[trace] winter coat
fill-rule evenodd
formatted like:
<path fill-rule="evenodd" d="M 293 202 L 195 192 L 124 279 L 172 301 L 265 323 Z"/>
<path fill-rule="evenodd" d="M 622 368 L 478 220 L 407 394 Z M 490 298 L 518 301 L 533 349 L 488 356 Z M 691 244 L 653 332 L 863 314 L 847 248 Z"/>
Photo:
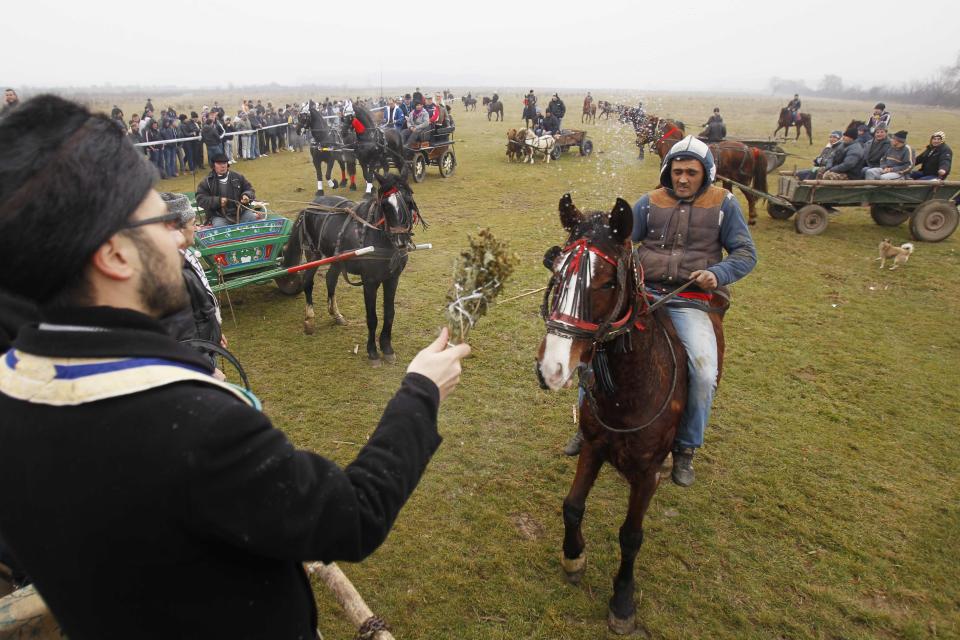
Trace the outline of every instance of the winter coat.
<path fill-rule="evenodd" d="M 924 176 L 936 176 L 941 169 L 945 171 L 944 177 L 950 174 L 952 163 L 952 151 L 946 143 L 942 143 L 936 147 L 928 145 L 924 151 L 916 157 L 916 164 L 921 165 L 921 171 Z"/>

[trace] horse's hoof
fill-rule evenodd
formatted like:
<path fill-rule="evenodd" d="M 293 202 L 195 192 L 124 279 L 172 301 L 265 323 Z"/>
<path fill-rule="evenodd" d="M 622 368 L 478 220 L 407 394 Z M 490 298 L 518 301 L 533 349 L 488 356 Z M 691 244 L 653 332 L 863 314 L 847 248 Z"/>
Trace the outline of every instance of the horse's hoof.
<path fill-rule="evenodd" d="M 637 629 L 636 618 L 636 614 L 631 614 L 627 619 L 621 619 L 616 616 L 612 610 L 608 610 L 608 628 L 614 633 L 618 635 L 629 635 L 635 633 Z"/>
<path fill-rule="evenodd" d="M 395 353 L 383 353 L 382 358 L 386 363 L 391 364 L 395 364 L 397 359 Z"/>
<path fill-rule="evenodd" d="M 338 315 L 334 316 L 333 320 L 336 325 L 340 326 L 344 326 L 348 325 L 348 322 L 343 315 Z"/>
<path fill-rule="evenodd" d="M 580 583 L 585 571 L 585 552 L 582 552 L 576 559 L 569 559 L 561 552 L 561 565 L 565 574 L 566 579 L 569 584 L 576 585 Z"/>
<path fill-rule="evenodd" d="M 313 335 L 315 331 L 315 327 L 313 321 L 304 321 L 304 333 L 307 335 Z"/>
<path fill-rule="evenodd" d="M 382 365 L 382 359 L 378 358 L 369 357 L 368 361 L 371 367 L 374 368 L 380 368 Z"/>
<path fill-rule="evenodd" d="M 749 225 L 754 225 L 756 224 L 756 220 L 755 218 L 751 218 L 748 222 Z"/>

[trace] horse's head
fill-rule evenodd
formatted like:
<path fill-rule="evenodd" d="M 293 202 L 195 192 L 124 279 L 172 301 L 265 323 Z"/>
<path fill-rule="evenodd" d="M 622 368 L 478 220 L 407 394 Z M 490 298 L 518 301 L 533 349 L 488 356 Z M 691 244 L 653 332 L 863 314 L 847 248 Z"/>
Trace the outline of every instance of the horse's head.
<path fill-rule="evenodd" d="M 408 178 L 409 171 L 405 166 L 403 172 L 399 174 L 373 172 L 377 190 L 377 202 L 383 218 L 383 229 L 395 248 L 400 249 L 407 248 L 412 244 L 413 228 L 417 221 L 423 223 L 418 206 L 413 196 L 413 191 L 409 185 Z"/>
<path fill-rule="evenodd" d="M 594 212 L 584 217 L 574 204 L 568 193 L 559 202 L 560 221 L 569 234 L 565 247 L 552 247 L 544 257 L 544 264 L 552 273 L 541 310 L 547 332 L 539 347 L 536 367 L 541 386 L 554 390 L 572 386 L 573 374 L 582 363 L 589 363 L 596 346 L 627 332 L 641 300 L 640 287 L 642 279 L 637 273 L 630 240 L 633 226 L 632 206 L 619 197 L 610 213 Z"/>

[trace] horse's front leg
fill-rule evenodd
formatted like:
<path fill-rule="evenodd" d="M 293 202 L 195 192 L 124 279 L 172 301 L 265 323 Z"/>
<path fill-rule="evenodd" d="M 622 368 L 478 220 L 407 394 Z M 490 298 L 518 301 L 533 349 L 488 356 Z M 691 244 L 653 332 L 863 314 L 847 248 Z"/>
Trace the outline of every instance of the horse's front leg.
<path fill-rule="evenodd" d="M 603 455 L 589 443 L 584 443 L 579 456 L 576 474 L 569 492 L 563 502 L 564 537 L 562 550 L 561 563 L 567 580 L 572 584 L 578 584 L 585 570 L 585 542 L 583 538 L 581 526 L 585 510 L 586 499 L 603 464 Z"/>
<path fill-rule="evenodd" d="M 368 358 L 374 367 L 380 366 L 381 362 L 375 339 L 378 320 L 376 310 L 377 294 L 379 287 L 379 282 L 370 282 L 365 279 L 363 281 L 363 288 L 364 300 L 368 333 L 367 348 Z"/>
<path fill-rule="evenodd" d="M 339 266 L 333 264 L 327 272 L 325 277 L 327 290 L 327 299 L 328 313 L 333 319 L 335 324 L 343 326 L 349 324 L 339 310 L 336 298 L 336 289 L 341 269 Z"/>
<path fill-rule="evenodd" d="M 396 361 L 396 356 L 392 346 L 392 330 L 395 314 L 395 298 L 399 282 L 400 274 L 398 273 L 383 282 L 383 327 L 380 334 L 379 341 L 380 350 L 385 361 L 392 364 Z"/>
<path fill-rule="evenodd" d="M 636 605 L 634 601 L 635 585 L 634 570 L 635 560 L 643 541 L 643 520 L 653 495 L 659 483 L 659 464 L 651 465 L 641 476 L 629 479 L 631 486 L 627 516 L 619 532 L 619 540 L 621 551 L 621 561 L 618 572 L 613 581 L 614 593 L 609 602 L 608 625 L 612 632 L 622 635 L 632 634 L 636 629 Z"/>
<path fill-rule="evenodd" d="M 313 268 L 306 271 L 304 278 L 305 312 L 304 325 L 304 334 L 311 335 L 315 332 L 315 327 L 314 323 L 315 315 L 313 298 L 314 280 L 317 268 Z M 310 260 L 317 259 L 311 255 Z"/>

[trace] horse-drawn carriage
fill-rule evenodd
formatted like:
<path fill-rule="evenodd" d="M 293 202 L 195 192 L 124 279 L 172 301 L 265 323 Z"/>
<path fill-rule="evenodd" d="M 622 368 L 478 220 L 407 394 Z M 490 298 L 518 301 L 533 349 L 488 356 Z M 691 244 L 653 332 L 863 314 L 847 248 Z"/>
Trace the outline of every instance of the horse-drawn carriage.
<path fill-rule="evenodd" d="M 766 199 L 769 216 L 785 221 L 795 214 L 795 227 L 797 232 L 808 235 L 820 234 L 827 228 L 829 215 L 838 213 L 837 208 L 846 206 L 863 207 L 869 206 L 871 217 L 880 226 L 897 226 L 909 219 L 911 236 L 916 240 L 932 242 L 943 241 L 955 231 L 960 220 L 956 199 L 960 193 L 960 181 L 876 180 L 801 180 L 790 172 L 780 172 L 777 196 L 759 192 L 755 193 Z"/>
<path fill-rule="evenodd" d="M 593 150 L 593 142 L 587 136 L 586 131 L 578 130 L 564 129 L 554 134 L 555 144 L 551 152 L 551 158 L 556 161 L 560 158 L 563 153 L 567 151 L 572 147 L 577 147 L 580 156 L 589 156 Z"/>
<path fill-rule="evenodd" d="M 437 166 L 442 177 L 447 178 L 453 174 L 457 166 L 457 161 L 454 149 L 455 141 L 451 138 L 455 130 L 454 125 L 432 129 L 429 141 L 416 142 L 413 149 L 414 155 L 410 161 L 412 168 L 412 177 L 418 183 L 424 180 L 428 165 Z"/>

